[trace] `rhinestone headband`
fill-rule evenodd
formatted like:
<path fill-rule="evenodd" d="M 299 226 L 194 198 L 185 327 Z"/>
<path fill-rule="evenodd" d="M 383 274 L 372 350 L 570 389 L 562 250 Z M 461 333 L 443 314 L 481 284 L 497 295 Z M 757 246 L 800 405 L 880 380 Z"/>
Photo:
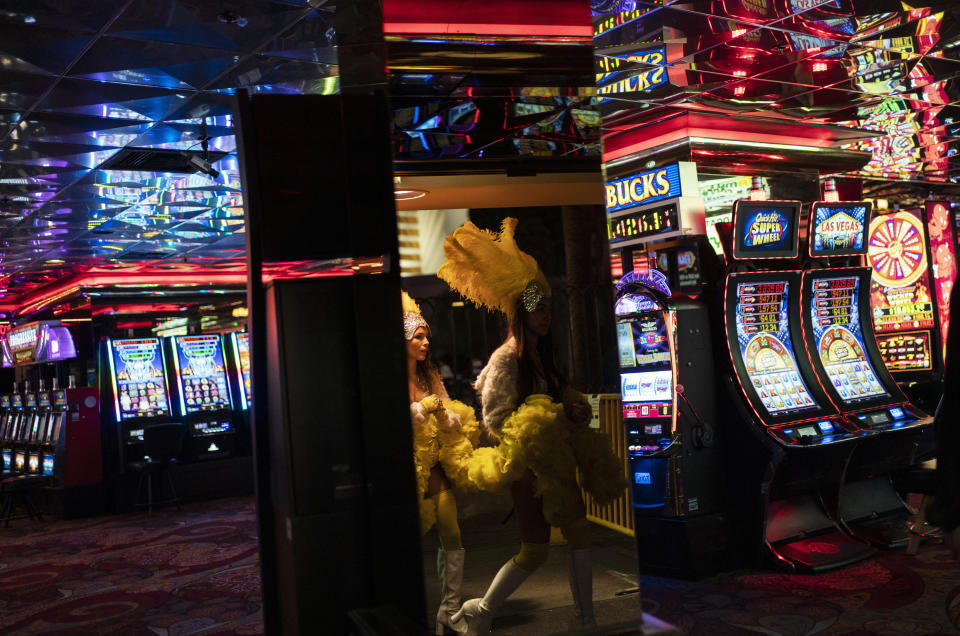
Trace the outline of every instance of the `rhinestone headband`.
<path fill-rule="evenodd" d="M 521 303 L 525 311 L 529 313 L 534 311 L 539 303 L 546 295 L 544 287 L 538 282 L 534 280 L 528 283 L 521 294 Z"/>
<path fill-rule="evenodd" d="M 404 334 L 407 341 L 411 340 L 419 327 L 425 327 L 429 332 L 429 326 L 421 314 L 411 311 L 404 313 Z"/>

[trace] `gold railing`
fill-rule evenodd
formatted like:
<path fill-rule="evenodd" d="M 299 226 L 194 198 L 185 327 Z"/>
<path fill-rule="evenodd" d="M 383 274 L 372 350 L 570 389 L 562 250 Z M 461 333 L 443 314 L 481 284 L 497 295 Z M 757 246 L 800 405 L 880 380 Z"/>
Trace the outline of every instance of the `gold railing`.
<path fill-rule="evenodd" d="M 634 535 L 634 520 L 631 497 L 631 489 L 628 485 L 624 495 L 607 506 L 600 506 L 584 490 L 583 495 L 589 521 L 623 533 L 632 536 Z M 616 394 L 601 394 L 599 405 L 599 430 L 609 436 L 613 451 L 623 462 L 625 475 L 629 475 L 626 447 L 626 436 L 623 424 L 620 397 Z"/>

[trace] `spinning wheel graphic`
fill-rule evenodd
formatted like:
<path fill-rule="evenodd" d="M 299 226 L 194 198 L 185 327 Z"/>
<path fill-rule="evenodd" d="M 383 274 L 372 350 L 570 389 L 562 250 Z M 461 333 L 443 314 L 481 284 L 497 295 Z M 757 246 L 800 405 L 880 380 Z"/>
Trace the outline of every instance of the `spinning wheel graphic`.
<path fill-rule="evenodd" d="M 868 258 L 874 272 L 874 279 L 882 285 L 889 287 L 901 287 L 913 284 L 924 272 L 927 265 L 923 228 L 919 219 L 909 213 L 899 212 L 893 214 L 876 217 L 871 221 Z"/>

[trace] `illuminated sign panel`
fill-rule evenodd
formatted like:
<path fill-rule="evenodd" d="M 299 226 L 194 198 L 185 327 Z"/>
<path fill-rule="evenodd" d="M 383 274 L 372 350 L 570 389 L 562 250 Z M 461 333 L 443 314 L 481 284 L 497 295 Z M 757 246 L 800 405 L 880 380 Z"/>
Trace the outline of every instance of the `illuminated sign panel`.
<path fill-rule="evenodd" d="M 606 206 L 607 213 L 613 213 L 633 207 L 647 204 L 666 199 L 681 196 L 680 170 L 678 164 L 671 164 L 663 167 L 614 180 L 605 184 Z"/>
<path fill-rule="evenodd" d="M 644 210 L 610 219 L 608 223 L 608 238 L 612 245 L 625 241 L 666 232 L 673 232 L 679 228 L 676 203 Z"/>
<path fill-rule="evenodd" d="M 850 202 L 836 203 L 816 202 L 811 212 L 810 251 L 811 256 L 832 256 L 864 254 L 866 250 L 866 237 L 871 208 L 871 204 L 864 202 Z"/>
<path fill-rule="evenodd" d="M 946 201 L 927 201 L 925 205 L 926 219 L 926 226 L 929 231 L 930 254 L 933 277 L 933 286 L 941 332 L 942 352 L 945 358 L 947 337 L 950 321 L 950 297 L 956 277 L 956 271 L 954 233 L 951 224 L 950 204 Z"/>
<path fill-rule="evenodd" d="M 735 226 L 734 249 L 734 257 L 743 259 L 761 258 L 796 258 L 799 233 L 797 227 L 800 209 L 800 202 L 788 201 L 756 201 L 738 200 L 734 209 Z"/>
<path fill-rule="evenodd" d="M 871 303 L 876 331 L 880 333 L 899 331 L 905 329 L 932 329 L 934 325 L 934 311 L 925 245 L 925 230 L 918 211 L 902 211 L 891 214 L 875 217 L 870 224 L 868 247 L 868 260 L 873 270 L 871 282 Z"/>
<path fill-rule="evenodd" d="M 662 46 L 657 48 L 613 57 L 601 57 L 598 64 L 602 72 L 597 74 L 596 79 L 597 91 L 600 96 L 599 103 L 607 100 L 601 96 L 623 93 L 644 92 L 666 83 L 667 79 L 667 72 L 665 64 L 666 48 Z M 644 68 L 617 70 L 626 65 L 623 63 L 636 63 L 646 65 L 653 68 Z"/>

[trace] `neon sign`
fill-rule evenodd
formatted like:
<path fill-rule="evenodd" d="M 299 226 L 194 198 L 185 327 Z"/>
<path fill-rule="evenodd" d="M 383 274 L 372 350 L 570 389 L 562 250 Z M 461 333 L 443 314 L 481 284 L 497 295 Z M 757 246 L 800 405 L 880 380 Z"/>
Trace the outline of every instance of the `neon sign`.
<path fill-rule="evenodd" d="M 599 65 L 604 72 L 597 74 L 596 81 L 599 95 L 610 95 L 616 93 L 643 92 L 664 84 L 667 80 L 665 61 L 666 55 L 666 47 L 661 47 L 621 56 L 600 58 Z M 624 63 L 638 63 L 655 67 L 642 70 L 617 81 L 604 84 Z M 597 103 L 602 103 L 606 99 L 600 98 Z"/>
<path fill-rule="evenodd" d="M 614 180 L 605 184 L 606 207 L 608 214 L 629 208 L 670 198 L 681 196 L 680 172 L 678 163 Z"/>

